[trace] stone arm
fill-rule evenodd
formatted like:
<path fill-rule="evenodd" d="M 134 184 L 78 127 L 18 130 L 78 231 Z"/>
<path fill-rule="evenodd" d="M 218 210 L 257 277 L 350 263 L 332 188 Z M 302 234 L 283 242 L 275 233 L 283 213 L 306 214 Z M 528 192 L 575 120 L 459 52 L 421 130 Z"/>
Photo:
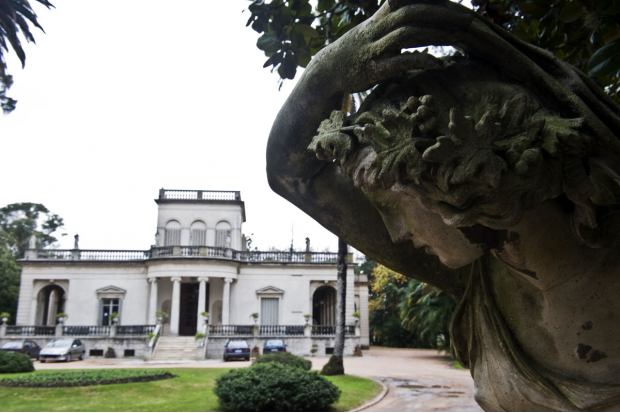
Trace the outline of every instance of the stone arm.
<path fill-rule="evenodd" d="M 318 54 L 308 67 L 276 118 L 270 134 L 267 151 L 267 170 L 269 183 L 272 189 L 311 216 L 326 228 L 360 251 L 392 269 L 410 277 L 430 283 L 442 289 L 456 299 L 462 296 L 469 269 L 453 270 L 442 265 L 437 257 L 428 255 L 421 249 L 415 249 L 412 242 L 397 244 L 393 243 L 381 216 L 361 190 L 355 187 L 340 171 L 336 164 L 319 160 L 307 149 L 321 122 L 329 117 L 332 110 L 340 109 L 344 94 L 368 89 L 382 81 L 398 75 L 407 69 L 433 67 L 442 64 L 430 55 L 401 55 L 399 51 L 378 52 L 385 35 L 392 31 L 376 32 L 383 19 L 389 15 L 389 7 L 383 7 L 375 16 Z"/>

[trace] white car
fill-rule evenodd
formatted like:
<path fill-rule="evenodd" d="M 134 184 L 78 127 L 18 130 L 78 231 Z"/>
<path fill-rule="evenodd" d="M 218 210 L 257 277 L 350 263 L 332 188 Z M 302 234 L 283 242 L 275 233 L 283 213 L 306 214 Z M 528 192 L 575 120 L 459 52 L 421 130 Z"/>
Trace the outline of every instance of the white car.
<path fill-rule="evenodd" d="M 39 359 L 41 362 L 54 361 L 64 361 L 69 362 L 72 360 L 83 360 L 85 355 L 85 347 L 79 339 L 66 338 L 54 339 L 44 347 L 39 354 Z"/>

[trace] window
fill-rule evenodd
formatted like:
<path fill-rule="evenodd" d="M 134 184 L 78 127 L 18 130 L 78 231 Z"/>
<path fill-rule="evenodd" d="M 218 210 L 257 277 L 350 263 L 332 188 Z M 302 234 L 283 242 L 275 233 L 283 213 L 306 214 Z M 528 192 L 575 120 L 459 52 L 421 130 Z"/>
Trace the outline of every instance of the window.
<path fill-rule="evenodd" d="M 229 223 L 225 221 L 221 221 L 216 226 L 216 235 L 215 246 L 223 248 L 229 248 L 231 241 L 231 227 Z"/>
<path fill-rule="evenodd" d="M 191 246 L 206 246 L 206 224 L 201 221 L 197 221 L 192 224 L 190 236 L 191 236 Z"/>
<path fill-rule="evenodd" d="M 102 299 L 102 314 L 101 325 L 106 326 L 111 325 L 111 319 L 110 315 L 115 312 L 120 314 L 120 299 Z"/>
<path fill-rule="evenodd" d="M 279 298 L 261 298 L 261 325 L 279 325 Z"/>
<path fill-rule="evenodd" d="M 180 237 L 181 239 L 181 226 L 179 222 L 174 220 L 168 222 L 165 227 L 165 231 L 164 244 L 166 246 L 179 246 L 181 242 Z"/>

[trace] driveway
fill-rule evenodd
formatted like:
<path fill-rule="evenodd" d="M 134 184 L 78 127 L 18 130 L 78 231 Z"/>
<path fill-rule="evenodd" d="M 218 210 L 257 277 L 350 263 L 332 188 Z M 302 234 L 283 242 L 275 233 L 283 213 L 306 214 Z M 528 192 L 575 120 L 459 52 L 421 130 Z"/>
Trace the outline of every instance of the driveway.
<path fill-rule="evenodd" d="M 400 349 L 373 347 L 365 352 L 363 357 L 345 357 L 345 373 L 375 379 L 384 383 L 389 388 L 386 397 L 374 406 L 364 410 L 369 412 L 432 411 L 483 411 L 474 400 L 474 386 L 469 370 L 458 370 L 451 367 L 452 363 L 451 359 L 440 354 L 436 350 Z M 35 368 L 39 370 L 54 369 L 125 368 L 170 368 L 174 367 L 201 368 L 236 368 L 249 366 L 251 362 L 235 361 L 225 363 L 218 360 L 209 360 L 201 362 L 173 363 L 146 363 L 139 360 L 107 359 L 88 359 L 84 361 L 65 363 L 45 363 L 35 362 Z M 327 362 L 328 358 L 310 358 L 313 364 L 313 369 L 320 369 Z"/>

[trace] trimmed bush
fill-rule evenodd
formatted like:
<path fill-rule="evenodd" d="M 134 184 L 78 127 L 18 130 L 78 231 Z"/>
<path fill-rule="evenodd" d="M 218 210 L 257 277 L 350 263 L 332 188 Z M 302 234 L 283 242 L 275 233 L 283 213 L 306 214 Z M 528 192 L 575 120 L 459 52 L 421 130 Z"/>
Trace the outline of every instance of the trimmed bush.
<path fill-rule="evenodd" d="M 28 355 L 19 353 L 8 353 L 4 351 L 0 351 L 0 373 L 22 373 L 31 372 L 35 370 L 33 364 Z"/>
<path fill-rule="evenodd" d="M 282 365 L 278 363 L 256 364 L 249 368 L 231 370 L 217 379 L 214 391 L 218 398 L 222 408 L 232 411 L 323 411 L 338 400 L 341 392 L 337 387 L 316 372 L 305 371 L 299 368 Z"/>
<path fill-rule="evenodd" d="M 253 364 L 272 363 L 276 363 L 287 366 L 297 367 L 307 371 L 311 369 L 312 365 L 311 361 L 305 359 L 301 357 L 296 356 L 291 353 L 283 352 L 275 353 L 258 356 L 254 361 Z"/>
<path fill-rule="evenodd" d="M 140 370 L 106 369 L 104 370 L 85 370 L 69 372 L 49 373 L 29 375 L 19 375 L 3 377 L 0 381 L 0 386 L 11 387 L 71 387 L 95 385 L 140 382 L 154 381 L 167 379 L 176 377 L 167 371 L 154 369 Z"/>

